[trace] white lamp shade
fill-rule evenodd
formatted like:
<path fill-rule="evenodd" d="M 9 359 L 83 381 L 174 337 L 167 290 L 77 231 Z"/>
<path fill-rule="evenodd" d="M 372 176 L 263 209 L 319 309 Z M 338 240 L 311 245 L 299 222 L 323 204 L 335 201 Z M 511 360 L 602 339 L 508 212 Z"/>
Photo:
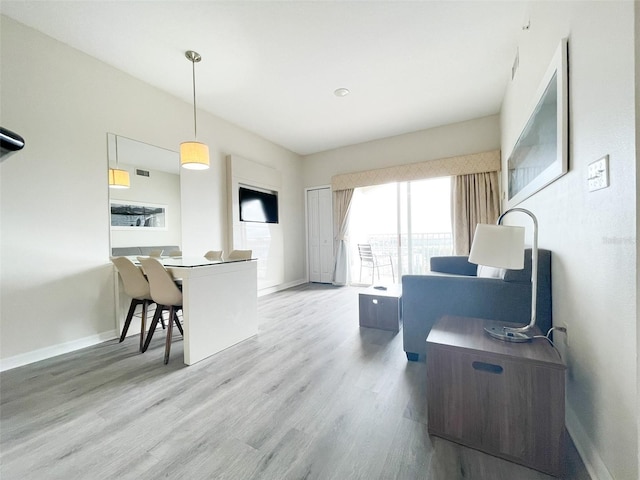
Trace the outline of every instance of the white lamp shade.
<path fill-rule="evenodd" d="M 109 188 L 118 188 L 122 189 L 130 187 L 130 178 L 128 170 L 116 169 L 109 168 Z"/>
<path fill-rule="evenodd" d="M 210 164 L 209 157 L 209 149 L 207 145 L 199 142 L 192 141 L 190 142 L 183 142 L 180 146 L 180 159 L 182 167 L 194 170 L 201 170 L 208 169 Z"/>
<path fill-rule="evenodd" d="M 523 227 L 483 224 L 477 224 L 469 258 L 469 262 L 477 264 L 500 268 L 513 269 L 524 269 L 524 238 L 525 230 Z"/>

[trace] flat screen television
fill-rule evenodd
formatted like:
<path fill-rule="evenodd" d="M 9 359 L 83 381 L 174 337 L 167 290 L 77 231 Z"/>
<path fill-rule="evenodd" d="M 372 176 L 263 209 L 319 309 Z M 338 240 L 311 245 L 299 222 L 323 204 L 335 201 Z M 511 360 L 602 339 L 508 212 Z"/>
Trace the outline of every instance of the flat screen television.
<path fill-rule="evenodd" d="M 270 223 L 279 224 L 278 207 L 278 194 L 274 192 L 261 191 L 241 186 L 239 188 L 239 201 L 240 221 L 247 222 Z"/>

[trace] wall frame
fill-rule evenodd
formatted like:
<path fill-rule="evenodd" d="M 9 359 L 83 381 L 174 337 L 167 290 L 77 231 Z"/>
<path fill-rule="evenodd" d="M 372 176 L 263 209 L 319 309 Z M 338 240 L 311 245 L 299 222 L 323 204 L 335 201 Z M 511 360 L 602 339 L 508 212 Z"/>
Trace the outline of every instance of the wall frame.
<path fill-rule="evenodd" d="M 167 230 L 168 221 L 167 214 L 167 205 L 144 203 L 126 200 L 118 200 L 112 199 L 110 202 L 110 222 L 112 230 Z"/>
<path fill-rule="evenodd" d="M 528 114 L 526 123 L 508 157 L 507 166 L 507 178 L 506 209 L 511 208 L 534 194 L 566 173 L 569 165 L 568 110 L 569 105 L 568 92 L 568 42 L 565 37 L 561 42 L 539 86 Z"/>

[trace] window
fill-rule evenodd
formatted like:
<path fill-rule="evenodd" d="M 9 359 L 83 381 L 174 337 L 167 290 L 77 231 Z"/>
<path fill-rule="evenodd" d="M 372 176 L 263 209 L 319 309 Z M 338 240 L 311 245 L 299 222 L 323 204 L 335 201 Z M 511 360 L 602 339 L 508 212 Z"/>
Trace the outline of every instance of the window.
<path fill-rule="evenodd" d="M 355 189 L 350 218 L 350 251 L 352 283 L 392 283 L 392 272 L 390 267 L 381 268 L 379 272 L 372 272 L 370 268 L 363 268 L 360 276 L 360 263 L 357 246 L 358 242 L 371 244 L 374 254 L 382 256 L 391 256 L 393 262 L 395 282 L 399 283 L 402 274 L 422 274 L 429 271 L 429 264 L 431 256 L 452 255 L 451 200 L 451 177 L 440 177 L 423 180 L 388 184 Z"/>

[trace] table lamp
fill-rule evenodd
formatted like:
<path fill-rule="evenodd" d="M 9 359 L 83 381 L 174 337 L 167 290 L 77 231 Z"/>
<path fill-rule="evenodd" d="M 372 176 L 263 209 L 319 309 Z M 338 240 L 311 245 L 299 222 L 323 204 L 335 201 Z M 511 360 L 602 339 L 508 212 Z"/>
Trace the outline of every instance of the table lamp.
<path fill-rule="evenodd" d="M 527 342 L 533 338 L 536 319 L 537 287 L 538 249 L 537 242 L 538 228 L 537 219 L 530 211 L 520 208 L 513 208 L 508 210 L 499 217 L 496 225 L 482 224 L 477 225 L 469 257 L 469 262 L 481 265 L 518 270 L 524 268 L 524 227 L 502 226 L 502 221 L 505 216 L 513 212 L 521 212 L 529 216 L 533 222 L 533 233 L 531 281 L 532 288 L 531 303 L 531 319 L 529 324 L 521 327 L 498 326 L 485 328 L 486 332 L 493 337 L 504 341 L 517 342 Z"/>

